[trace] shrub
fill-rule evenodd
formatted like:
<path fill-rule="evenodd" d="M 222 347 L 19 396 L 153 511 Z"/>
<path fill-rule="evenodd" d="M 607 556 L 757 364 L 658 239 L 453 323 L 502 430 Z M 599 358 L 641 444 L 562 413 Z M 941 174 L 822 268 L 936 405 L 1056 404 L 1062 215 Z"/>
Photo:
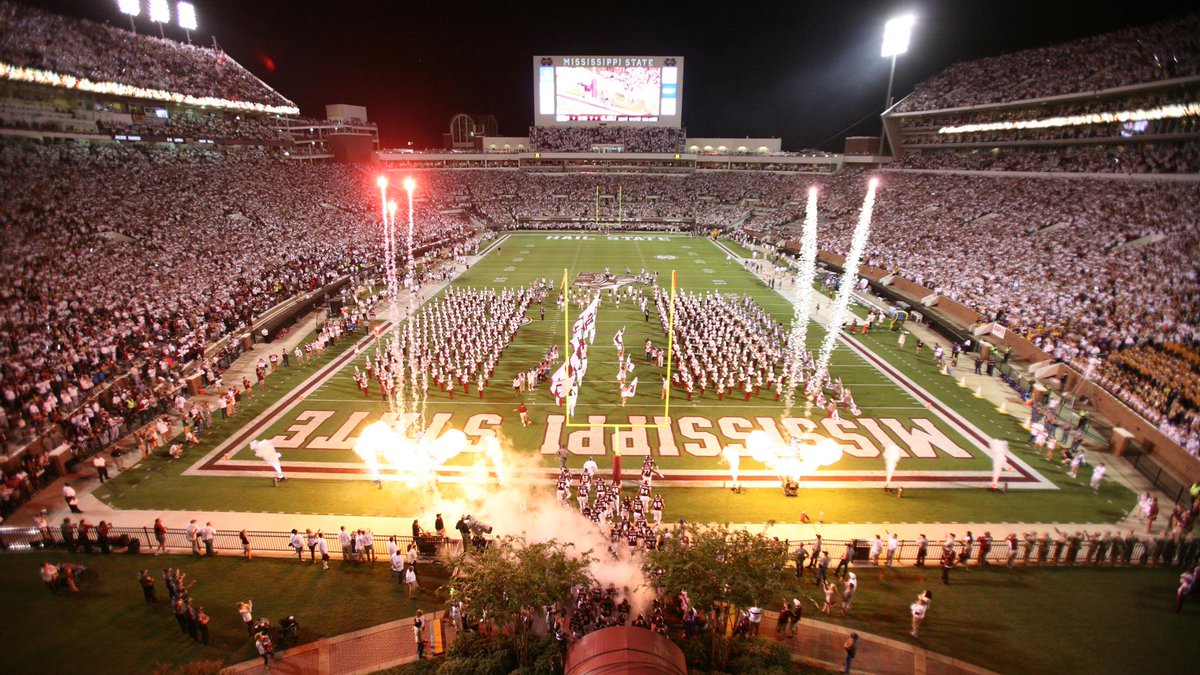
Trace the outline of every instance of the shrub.
<path fill-rule="evenodd" d="M 792 664 L 790 654 L 784 646 L 773 640 L 761 638 L 755 638 L 746 640 L 734 640 L 731 646 L 731 651 L 728 668 L 731 672 L 746 673 L 788 672 Z"/>

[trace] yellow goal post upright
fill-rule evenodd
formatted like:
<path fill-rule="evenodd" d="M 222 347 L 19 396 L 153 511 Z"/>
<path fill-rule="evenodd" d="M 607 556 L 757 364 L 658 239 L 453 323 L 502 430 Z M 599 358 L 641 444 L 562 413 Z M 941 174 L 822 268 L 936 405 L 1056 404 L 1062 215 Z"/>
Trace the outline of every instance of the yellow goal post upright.
<path fill-rule="evenodd" d="M 670 303 L 668 312 L 666 373 L 667 385 L 661 424 L 606 423 L 602 424 L 572 422 L 569 405 L 566 411 L 565 428 L 599 428 L 614 429 L 614 435 L 619 435 L 621 428 L 630 429 L 636 428 L 653 429 L 663 428 L 670 425 L 671 378 L 673 363 L 673 333 L 677 284 L 677 271 L 671 270 Z M 571 315 L 571 281 L 569 268 L 564 268 L 562 287 L 565 301 L 564 322 L 564 340 L 563 357 L 570 360 Z"/>

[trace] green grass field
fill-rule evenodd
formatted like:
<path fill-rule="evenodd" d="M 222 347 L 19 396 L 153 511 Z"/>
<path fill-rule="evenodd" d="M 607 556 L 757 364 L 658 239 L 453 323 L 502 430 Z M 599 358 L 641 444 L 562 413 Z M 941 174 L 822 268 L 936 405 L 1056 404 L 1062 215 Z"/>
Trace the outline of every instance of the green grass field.
<path fill-rule="evenodd" d="M 1133 496 L 1117 484 L 1107 484 L 1099 494 L 1028 452 L 1023 429 L 935 369 L 930 353 L 898 352 L 893 333 L 880 330 L 854 338 L 989 436 L 1010 440 L 1011 451 L 1059 489 L 1015 490 L 1000 496 L 978 489 L 910 488 L 900 502 L 880 490 L 849 487 L 802 489 L 800 499 L 784 498 L 777 489 L 752 489 L 739 496 L 717 487 L 662 487 L 670 515 L 706 522 L 797 521 L 801 512 L 824 513 L 826 522 L 1102 522 L 1120 519 Z M 791 323 L 792 304 L 744 268 L 708 239 L 679 236 L 564 236 L 543 233 L 513 235 L 493 245 L 487 256 L 453 282 L 460 287 L 519 287 L 545 277 L 557 285 L 567 267 L 573 280 L 581 272 L 656 270 L 663 284 L 676 269 L 680 293 L 715 291 L 749 296 L 786 326 Z M 221 424 L 181 461 L 168 462 L 157 457 L 112 481 L 97 494 L 119 508 L 185 509 L 391 515 L 422 497 L 398 484 L 385 485 L 385 498 L 367 481 L 293 480 L 286 491 L 274 490 L 261 477 L 185 476 L 181 473 L 280 396 L 351 345 L 345 339 L 316 365 L 269 376 L 269 392 L 253 397 L 236 419 Z M 913 444 L 910 434 L 925 426 L 966 456 L 956 458 L 936 444 L 929 456 L 902 459 L 897 470 L 928 474 L 990 471 L 991 458 L 919 401 L 843 344 L 835 353 L 830 370 L 853 390 L 864 421 L 844 416 L 842 446 L 865 457 L 848 453 L 828 471 L 882 472 L 881 435 L 907 449 Z M 428 398 L 428 419 L 444 419 L 447 428 L 463 428 L 474 415 L 489 414 L 504 418 L 496 428 L 516 450 L 535 455 L 588 430 L 563 428 L 561 435 L 547 434 L 548 418 L 566 411 L 556 406 L 546 384 L 517 398 L 510 384 L 514 373 L 534 366 L 552 344 L 563 345 L 565 325 L 579 314 L 573 303 L 566 318 L 550 297 L 541 321 L 536 304 L 528 312 L 531 321 L 520 329 L 480 399 L 473 383 L 467 396 L 459 389 L 453 399 L 434 387 Z M 660 369 L 641 359 L 645 339 L 663 347 L 667 339 L 653 312 L 648 323 L 633 302 L 616 308 L 609 301 L 601 308 L 587 376 L 573 423 L 594 415 L 608 423 L 651 422 L 664 415 Z M 353 367 L 349 364 L 253 437 L 292 439 L 306 420 L 321 421 L 304 432 L 301 448 L 280 448 L 286 462 L 319 462 L 334 467 L 360 464 L 347 440 L 386 411 L 376 388 L 364 399 L 352 380 Z M 728 469 L 711 448 L 731 442 L 725 431 L 741 432 L 778 422 L 783 409 L 766 390 L 747 403 L 738 395 L 719 402 L 712 390 L 690 402 L 678 387 L 672 391 L 669 411 L 676 456 L 663 456 L 658 430 L 647 430 L 646 437 L 661 468 L 710 471 L 721 481 Z M 641 382 L 637 396 L 621 408 L 615 381 L 616 353 L 611 336 L 622 327 Z M 824 410 L 796 407 L 793 417 L 807 417 L 819 434 L 828 435 Z M 519 399 L 529 406 L 535 425 L 523 429 L 514 411 Z M 244 444 L 228 450 L 234 460 L 257 460 Z M 814 324 L 807 335 L 810 348 L 816 349 L 825 333 Z M 679 419 L 699 420 L 691 439 L 684 436 Z M 477 462 L 478 453 L 464 453 L 450 462 L 460 464 Z M 540 461 L 546 468 L 556 466 L 553 456 L 542 453 Z M 763 468 L 748 457 L 742 461 L 742 470 Z M 635 471 L 639 463 L 635 457 L 626 461 L 626 472 Z M 611 455 L 612 434 L 599 435 Z M 696 436 L 710 432 L 711 442 Z"/>
<path fill-rule="evenodd" d="M 72 556 L 65 553 L 32 553 L 0 556 L 0 591 L 6 599 L 0 612 L 5 630 L 4 672 L 61 673 L 78 671 L 83 662 L 91 673 L 149 673 L 156 664 L 174 665 L 196 660 L 219 661 L 227 665 L 258 657 L 234 605 L 240 601 L 253 600 L 254 618 L 267 617 L 275 624 L 284 616 L 295 615 L 300 623 L 300 644 L 411 616 L 418 609 L 440 609 L 443 601 L 435 593 L 444 580 L 433 576 L 422 580 L 422 593 L 412 601 L 385 564 L 343 567 L 341 561 L 332 561 L 330 571 L 291 559 L 194 558 L 185 556 Z M 181 567 L 195 583 L 190 595 L 210 616 L 210 644 L 205 646 L 182 634 L 169 606 L 161 572 L 164 567 Z M 43 560 L 80 562 L 90 568 L 80 584 L 81 594 L 51 594 L 40 581 L 37 570 Z M 155 576 L 158 604 L 144 602 L 136 574 L 145 567 Z"/>
<path fill-rule="evenodd" d="M 150 672 L 155 664 L 175 665 L 197 660 L 235 663 L 256 657 L 233 604 L 251 598 L 257 615 L 277 620 L 293 613 L 301 623 L 300 642 L 310 642 L 412 615 L 418 606 L 428 611 L 441 605 L 433 590 L 445 580 L 426 576 L 418 602 L 410 601 L 383 564 L 344 568 L 336 560 L 329 571 L 291 560 L 265 559 L 246 562 L 234 557 L 70 556 L 64 553 L 0 555 L 0 621 L 5 627 L 5 672 L 38 673 L 74 672 L 84 659 L 92 673 Z M 1193 637 L 1200 624 L 1200 603 L 1191 601 L 1180 615 L 1171 611 L 1178 570 L 1052 568 L 955 570 L 950 586 L 941 586 L 937 569 L 860 567 L 855 567 L 859 588 L 850 617 L 821 617 L 807 598 L 818 599 L 814 585 L 797 583 L 790 596 L 803 599 L 805 615 L 921 646 L 1005 673 L 1084 672 L 1186 673 L 1200 657 L 1200 645 Z M 197 583 L 190 591 L 212 617 L 210 646 L 203 646 L 182 635 L 165 601 L 165 589 L 158 583 L 159 605 L 145 604 L 136 580 L 138 570 L 149 567 L 161 583 L 161 567 L 182 567 Z M 94 572 L 82 581 L 80 595 L 49 593 L 38 579 L 37 566 L 44 560 L 59 562 L 69 559 L 84 563 Z M 919 641 L 909 637 L 908 603 L 925 587 L 935 596 Z"/>

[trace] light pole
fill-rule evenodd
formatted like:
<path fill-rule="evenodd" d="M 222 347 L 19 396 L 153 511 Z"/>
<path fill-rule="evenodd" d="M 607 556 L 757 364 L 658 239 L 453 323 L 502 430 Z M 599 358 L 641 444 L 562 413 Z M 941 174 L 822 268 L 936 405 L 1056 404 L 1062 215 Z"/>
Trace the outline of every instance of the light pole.
<path fill-rule="evenodd" d="M 188 44 L 191 44 L 190 32 L 198 29 L 198 24 L 194 5 L 189 2 L 178 2 L 176 5 L 176 13 L 179 26 L 184 29 L 187 37 Z"/>
<path fill-rule="evenodd" d="M 121 13 L 128 16 L 132 32 L 136 33 L 136 27 L 133 19 L 141 14 L 140 0 L 118 0 L 118 8 Z"/>
<path fill-rule="evenodd" d="M 170 8 L 167 0 L 150 0 L 149 5 L 149 17 L 152 22 L 157 23 L 160 30 L 160 38 L 165 38 L 163 23 L 170 23 Z"/>
<path fill-rule="evenodd" d="M 885 103 L 885 112 L 892 104 L 892 93 L 897 57 L 908 50 L 912 28 L 915 22 L 915 16 L 910 14 L 890 20 L 886 23 L 881 51 L 881 57 L 891 57 L 889 78 Z M 881 131 L 879 150 L 880 157 L 884 154 L 886 137 L 886 126 Z"/>

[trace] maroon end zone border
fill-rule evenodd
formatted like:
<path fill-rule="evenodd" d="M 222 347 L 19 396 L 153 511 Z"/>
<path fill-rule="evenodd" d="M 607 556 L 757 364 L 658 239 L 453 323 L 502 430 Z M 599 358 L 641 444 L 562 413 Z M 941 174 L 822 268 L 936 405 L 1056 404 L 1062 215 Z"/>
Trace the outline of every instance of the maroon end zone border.
<path fill-rule="evenodd" d="M 986 447 L 988 440 L 984 435 L 957 422 L 955 413 L 910 385 L 906 377 L 890 365 L 851 339 L 841 336 L 843 341 L 861 357 L 889 376 L 909 394 L 941 415 L 959 433 Z M 350 349 L 310 377 L 308 384 L 278 401 L 275 405 L 287 409 L 316 389 L 325 384 L 325 378 L 343 367 L 357 355 Z M 300 474 L 370 475 L 363 466 L 285 466 L 287 473 Z M 708 474 L 677 474 L 669 470 L 659 470 L 663 480 L 690 483 L 706 483 L 724 482 L 728 476 L 727 472 L 714 471 Z M 945 472 L 927 474 L 907 475 L 896 479 L 905 482 L 933 482 L 946 483 L 987 481 L 982 477 L 976 478 Z M 221 452 L 199 467 L 199 471 L 229 471 L 243 473 L 270 474 L 270 470 L 261 466 L 223 464 Z M 841 475 L 821 472 L 802 478 L 803 482 L 878 482 L 882 479 L 877 475 Z M 233 447 L 239 448 L 259 432 L 260 427 L 248 425 L 235 435 L 230 442 Z M 1011 467 L 1020 475 L 1015 478 L 1005 478 L 1007 483 L 1039 483 L 1039 480 L 1018 463 L 1011 463 Z M 778 483 L 779 477 L 770 475 L 748 475 L 739 477 L 742 483 Z M 358 343 L 356 347 L 365 348 L 391 326 L 381 323 L 379 334 L 373 334 Z M 558 470 L 547 468 L 543 471 L 532 473 L 532 477 L 553 480 L 558 476 Z M 450 478 L 461 474 L 457 471 L 438 469 L 437 474 L 441 477 Z M 395 470 L 380 469 L 381 475 L 400 475 Z M 630 475 L 636 474 L 638 470 L 631 466 Z"/>
<path fill-rule="evenodd" d="M 908 378 L 871 352 L 857 342 L 842 335 L 842 340 L 861 357 L 874 365 L 889 376 L 912 396 L 918 400 L 922 401 L 931 409 L 941 414 L 946 421 L 960 433 L 971 438 L 979 445 L 986 447 L 989 439 L 974 429 L 961 424 L 956 420 L 957 414 L 950 411 L 939 402 L 929 397 L 909 384 Z M 1011 467 L 1020 474 L 1019 478 L 1006 480 L 1010 483 L 1023 483 L 1030 482 L 1037 483 L 1041 482 L 1018 463 L 1010 463 Z M 944 480 L 937 478 L 930 478 L 930 480 Z"/>
<path fill-rule="evenodd" d="M 277 413 L 292 407 L 297 400 L 303 398 L 316 389 L 325 384 L 326 378 L 342 368 L 356 356 L 355 348 L 364 349 L 391 327 L 391 322 L 378 324 L 378 333 L 373 329 L 372 334 L 357 343 L 350 349 L 310 376 L 306 385 L 293 391 L 285 397 L 277 401 L 272 407 L 278 407 Z M 247 470 L 262 471 L 262 467 L 246 467 L 235 465 L 222 465 L 221 461 L 224 453 L 219 453 L 200 466 L 198 470 L 211 470 L 215 469 L 241 471 Z M 261 429 L 256 425 L 248 424 L 235 435 L 226 441 L 231 447 L 238 448 L 247 443 Z"/>

